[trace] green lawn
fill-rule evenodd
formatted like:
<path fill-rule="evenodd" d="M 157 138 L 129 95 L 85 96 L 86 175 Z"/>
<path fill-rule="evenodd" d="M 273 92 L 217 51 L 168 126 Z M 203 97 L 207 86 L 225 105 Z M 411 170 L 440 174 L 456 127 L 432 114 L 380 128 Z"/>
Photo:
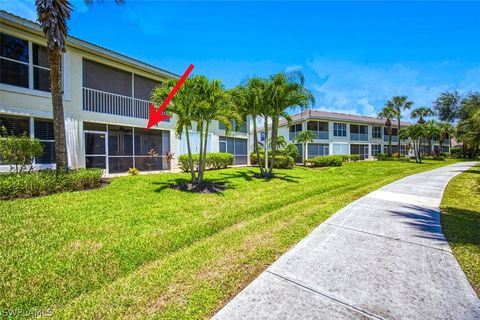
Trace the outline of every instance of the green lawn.
<path fill-rule="evenodd" d="M 477 294 L 480 298 L 480 166 L 476 166 L 459 175 L 450 181 L 445 191 L 441 206 L 442 211 L 441 222 L 444 233 L 458 261 Z"/>
<path fill-rule="evenodd" d="M 181 319 L 202 318 L 211 315 L 278 257 L 331 215 L 350 202 L 381 186 L 407 175 L 452 163 L 448 161 L 427 161 L 423 164 L 392 162 L 346 163 L 343 167 L 310 169 L 278 170 L 278 177 L 268 181 L 252 178 L 255 168 L 230 169 L 207 172 L 206 177 L 211 181 L 227 183 L 228 189 L 222 194 L 192 194 L 170 189 L 168 185 L 188 178 L 188 174 L 166 174 L 116 178 L 109 186 L 96 190 L 58 194 L 40 198 L 0 201 L 0 310 L 26 310 L 51 308 L 57 318 L 177 318 Z"/>

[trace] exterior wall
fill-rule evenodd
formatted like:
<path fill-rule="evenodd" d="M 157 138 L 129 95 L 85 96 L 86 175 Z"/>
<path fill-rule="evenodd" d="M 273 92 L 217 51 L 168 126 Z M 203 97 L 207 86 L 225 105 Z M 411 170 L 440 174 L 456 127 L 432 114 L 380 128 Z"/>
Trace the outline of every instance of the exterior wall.
<path fill-rule="evenodd" d="M 307 121 L 315 121 L 328 122 L 328 139 L 314 139 L 312 143 L 317 144 L 328 144 L 329 148 L 329 154 L 333 154 L 334 148 L 334 144 L 344 144 L 348 150 L 347 154 L 351 154 L 351 145 L 368 145 L 368 159 L 373 159 L 372 150 L 372 145 L 381 145 L 381 152 L 383 152 L 384 147 L 389 143 L 384 141 L 383 126 L 379 124 L 370 123 L 372 124 L 356 122 L 351 122 L 342 120 L 338 120 L 315 118 L 303 119 L 299 121 L 293 121 L 292 126 L 301 122 L 303 131 L 307 131 Z M 350 124 L 368 126 L 368 140 L 352 140 L 352 134 L 350 128 Z M 333 136 L 333 131 L 334 123 L 345 123 L 347 127 L 346 137 Z M 279 126 L 279 136 L 283 136 L 288 142 L 293 142 L 293 139 L 290 139 L 289 126 L 285 125 Z M 373 127 L 381 127 L 381 138 L 372 138 Z M 405 141 L 401 141 L 403 146 L 412 142 L 410 138 Z M 392 146 L 396 146 L 397 142 L 392 142 Z M 413 151 L 410 151 L 409 156 L 413 156 Z M 438 141 L 434 141 L 434 145 L 438 145 Z"/>
<path fill-rule="evenodd" d="M 145 119 L 92 112 L 83 110 L 83 58 L 87 59 L 125 71 L 149 78 L 160 82 L 166 80 L 167 76 L 137 67 L 126 61 L 80 48 L 71 42 L 67 47 L 67 52 L 63 55 L 62 68 L 64 79 L 64 97 L 63 101 L 65 117 L 67 145 L 69 160 L 69 165 L 73 168 L 85 168 L 85 151 L 83 127 L 83 122 L 87 122 L 145 128 L 149 120 Z M 47 92 L 0 84 L 0 114 L 51 119 L 53 119 L 51 99 L 51 94 Z M 1 23 L 1 32 L 35 43 L 46 46 L 46 41 L 42 34 L 35 30 L 24 27 L 20 27 L 6 23 Z M 163 121 L 152 129 L 170 130 L 170 150 L 176 154 L 172 164 L 172 168 L 176 168 L 178 151 L 181 141 L 175 137 L 174 131 L 175 123 L 175 115 L 167 122 Z M 210 130 L 212 134 L 211 151 L 218 152 L 219 148 L 219 135 L 225 135 L 224 130 L 220 130 L 217 122 L 213 122 Z M 248 134 L 232 132 L 229 136 L 236 136 L 248 139 Z M 9 166 L 0 166 L 2 171 L 8 170 Z M 38 166 L 42 168 L 47 166 Z"/>

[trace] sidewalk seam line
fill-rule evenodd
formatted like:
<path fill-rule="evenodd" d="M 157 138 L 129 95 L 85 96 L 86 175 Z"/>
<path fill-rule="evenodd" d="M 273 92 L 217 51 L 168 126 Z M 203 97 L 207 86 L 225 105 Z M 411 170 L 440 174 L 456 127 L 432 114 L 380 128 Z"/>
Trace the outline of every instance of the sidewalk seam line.
<path fill-rule="evenodd" d="M 303 288 L 314 293 L 322 296 L 334 302 L 342 305 L 350 309 L 352 309 L 362 314 L 371 318 L 379 319 L 380 320 L 384 320 L 384 318 L 372 313 L 362 309 L 354 306 L 348 303 L 342 301 L 336 298 L 330 296 L 317 290 L 306 285 L 300 283 L 294 280 L 288 278 L 284 276 L 278 274 L 267 269 L 266 272 L 267 272 L 285 281 L 286 281 Z"/>
<path fill-rule="evenodd" d="M 377 234 L 353 228 L 338 225 L 330 223 L 331 222 L 326 222 L 322 223 L 325 224 L 338 228 L 340 228 L 348 230 L 365 234 L 372 235 L 378 237 L 401 242 L 419 246 L 440 251 L 452 254 L 452 252 L 447 250 L 426 245 L 413 242 L 412 241 L 404 240 L 397 238 Z"/>

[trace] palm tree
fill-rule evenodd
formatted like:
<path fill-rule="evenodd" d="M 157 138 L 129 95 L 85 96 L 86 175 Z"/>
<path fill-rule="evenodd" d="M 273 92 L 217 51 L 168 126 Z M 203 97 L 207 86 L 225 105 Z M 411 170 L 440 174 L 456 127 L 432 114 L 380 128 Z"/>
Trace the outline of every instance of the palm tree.
<path fill-rule="evenodd" d="M 68 0 L 36 0 L 35 3 L 37 12 L 38 20 L 47 39 L 47 47 L 48 59 L 50 70 L 50 87 L 52 98 L 53 118 L 55 145 L 56 170 L 68 170 L 68 163 L 65 133 L 65 125 L 63 103 L 62 94 L 63 96 L 61 76 L 61 54 L 66 51 L 66 40 L 68 32 L 67 21 L 70 17 L 73 8 L 71 4 Z M 91 5 L 93 0 L 83 0 L 87 5 Z M 125 0 L 114 0 L 118 4 L 123 3 Z"/>
<path fill-rule="evenodd" d="M 302 73 L 296 72 L 292 73 L 278 73 L 270 77 L 270 78 L 267 88 L 267 102 L 271 113 L 272 133 L 271 142 L 272 158 L 268 172 L 270 178 L 273 174 L 273 168 L 275 160 L 275 155 L 277 146 L 278 130 L 278 125 L 280 117 L 285 118 L 289 124 L 291 119 L 286 111 L 290 108 L 298 106 L 302 109 L 304 109 L 314 104 L 315 101 L 312 93 L 304 87 L 304 77 Z"/>
<path fill-rule="evenodd" d="M 422 137 L 425 135 L 425 126 L 422 124 L 416 124 L 401 129 L 399 132 L 399 138 L 403 139 L 404 140 L 408 139 L 409 137 L 413 140 L 412 141 L 415 157 L 417 163 L 421 163 L 421 157 L 420 146 Z"/>
<path fill-rule="evenodd" d="M 434 152 L 433 145 L 433 139 L 438 138 L 440 134 L 440 130 L 438 122 L 434 120 L 428 120 L 424 125 L 425 138 L 428 140 L 428 146 L 430 155 Z"/>
<path fill-rule="evenodd" d="M 235 108 L 231 97 L 231 93 L 224 88 L 220 80 L 213 80 L 209 81 L 205 76 L 196 76 L 195 79 L 199 88 L 199 96 L 200 100 L 194 112 L 194 119 L 197 124 L 197 131 L 200 136 L 200 147 L 199 168 L 199 172 L 195 183 L 202 183 L 204 177 L 209 129 L 211 122 L 215 120 L 223 124 L 227 135 L 232 128 L 231 120 L 235 120 L 236 123 L 241 123 L 243 120 Z"/>
<path fill-rule="evenodd" d="M 311 131 L 301 131 L 295 138 L 295 142 L 303 144 L 302 145 L 303 152 L 302 157 L 302 162 L 305 164 L 308 159 L 308 155 L 307 151 L 308 143 L 313 142 L 315 138 L 315 134 Z"/>
<path fill-rule="evenodd" d="M 419 124 L 423 124 L 426 122 L 425 119 L 427 117 L 435 115 L 435 114 L 431 108 L 425 107 L 421 107 L 414 109 L 411 113 L 411 118 L 414 119 L 419 118 L 418 122 Z"/>
<path fill-rule="evenodd" d="M 378 114 L 378 118 L 382 119 L 386 119 L 384 124 L 387 130 L 388 138 L 388 149 L 387 153 L 389 157 L 392 153 L 392 132 L 393 134 L 392 124 L 391 120 L 396 116 L 395 110 L 388 103 Z"/>
<path fill-rule="evenodd" d="M 189 134 L 192 129 L 192 124 L 194 117 L 194 111 L 199 100 L 198 89 L 195 81 L 192 77 L 185 81 L 169 104 L 166 109 L 167 113 L 172 113 L 176 114 L 175 131 L 177 138 L 181 139 L 183 134 L 185 135 L 189 162 L 189 169 L 193 183 L 196 179 L 195 172 L 195 168 L 194 168 Z M 158 87 L 155 88 L 152 93 L 152 102 L 159 106 L 162 103 L 174 87 L 176 83 L 176 81 L 172 79 L 164 82 Z"/>
<path fill-rule="evenodd" d="M 278 136 L 277 139 L 277 147 L 280 149 L 282 149 L 286 147 L 288 143 L 287 142 L 283 136 Z M 272 139 L 269 139 L 268 143 L 270 146 L 271 148 Z"/>
<path fill-rule="evenodd" d="M 448 123 L 442 122 L 444 123 L 440 123 L 439 128 L 439 152 L 442 153 L 443 142 L 447 139 L 449 140 L 449 147 L 450 145 L 451 135 L 453 134 L 455 130 L 454 126 L 449 123 Z"/>
<path fill-rule="evenodd" d="M 393 96 L 392 99 L 387 102 L 387 105 L 394 109 L 394 113 L 395 111 L 395 116 L 397 119 L 398 129 L 396 130 L 400 130 L 400 129 L 402 110 L 405 110 L 410 109 L 413 104 L 413 102 L 408 100 L 407 96 Z M 400 157 L 400 153 L 401 139 L 398 139 L 398 157 Z"/>
<path fill-rule="evenodd" d="M 257 120 L 261 113 L 263 104 L 264 91 L 266 83 L 264 79 L 256 77 L 250 79 L 243 85 L 237 87 L 232 90 L 232 98 L 240 114 L 244 117 L 250 116 L 253 122 L 253 137 L 254 151 L 257 157 L 261 175 L 265 176 L 264 167 L 261 160 L 260 162 L 259 146 L 257 128 Z"/>

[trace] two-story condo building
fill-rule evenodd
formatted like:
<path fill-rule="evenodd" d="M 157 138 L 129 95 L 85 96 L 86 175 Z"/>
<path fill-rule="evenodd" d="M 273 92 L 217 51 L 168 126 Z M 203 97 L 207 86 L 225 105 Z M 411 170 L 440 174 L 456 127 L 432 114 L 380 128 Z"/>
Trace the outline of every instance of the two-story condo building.
<path fill-rule="evenodd" d="M 315 138 L 313 142 L 307 144 L 307 158 L 326 155 L 339 155 L 354 154 L 359 155 L 361 160 L 374 158 L 379 153 L 386 153 L 388 146 L 388 136 L 387 131 L 384 125 L 385 120 L 371 117 L 321 111 L 317 110 L 307 110 L 292 116 L 292 122 L 289 127 L 285 120 L 281 120 L 279 124 L 279 136 L 283 136 L 287 142 L 296 143 L 295 139 L 298 134 L 303 131 L 310 131 L 314 133 Z M 396 121 L 392 121 L 393 132 L 392 133 L 392 153 L 400 152 L 405 155 L 407 152 L 407 146 L 411 141 L 401 141 L 401 147 L 399 152 L 398 147 L 398 130 Z M 296 144 L 300 155 L 296 162 L 302 162 L 301 155 L 303 155 L 302 144 Z M 401 127 L 409 125 L 411 123 L 401 121 Z M 262 144 L 265 139 L 263 132 L 260 136 Z M 443 152 L 448 152 L 448 146 L 445 146 Z"/>
<path fill-rule="evenodd" d="M 153 163 L 152 170 L 165 170 L 177 167 L 175 159 L 169 164 L 164 154 L 175 151 L 175 157 L 186 152 L 185 139 L 177 139 L 174 134 L 175 116 L 147 131 L 146 126 L 149 115 L 149 102 L 152 89 L 166 79 L 179 79 L 178 75 L 70 36 L 67 40 L 67 51 L 62 55 L 63 97 L 69 167 L 74 168 L 101 167 L 111 174 L 124 172 L 133 166 L 146 171 L 149 167 L 148 152 L 153 149 L 158 154 Z M 36 168 L 53 168 L 55 162 L 51 96 L 49 86 L 49 69 L 45 38 L 38 24 L 3 11 L 0 11 L 0 127 L 5 127 L 9 134 L 25 134 L 41 140 L 45 153 L 34 161 Z M 227 137 L 224 130 L 216 121 L 212 125 L 208 145 L 208 152 L 228 152 L 234 154 L 234 165 L 248 164 L 248 136 L 246 127 L 234 132 Z M 199 137 L 192 132 L 193 152 L 198 152 Z M 0 162 L 0 171 L 7 171 L 9 166 Z"/>

